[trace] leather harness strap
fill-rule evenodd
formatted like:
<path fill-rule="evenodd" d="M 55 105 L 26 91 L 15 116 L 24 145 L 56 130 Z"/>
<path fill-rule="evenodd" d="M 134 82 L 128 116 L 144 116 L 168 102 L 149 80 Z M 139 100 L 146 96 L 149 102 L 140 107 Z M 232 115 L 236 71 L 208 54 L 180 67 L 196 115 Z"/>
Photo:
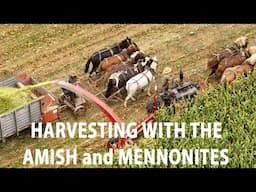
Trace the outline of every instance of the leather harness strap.
<path fill-rule="evenodd" d="M 232 55 L 233 54 L 232 47 L 230 48 L 225 49 Z"/>
<path fill-rule="evenodd" d="M 234 75 L 234 79 L 236 79 L 236 72 L 229 68 L 228 67 L 228 71 L 232 73 Z"/>
<path fill-rule="evenodd" d="M 150 79 L 149 78 L 145 73 L 141 73 L 142 75 L 141 79 L 142 78 L 145 76 L 148 82 L 149 83 L 150 83 Z M 138 83 L 140 79 L 139 79 L 134 82 L 138 85 L 136 86 L 139 87 L 139 83 Z"/>
<path fill-rule="evenodd" d="M 235 42 L 234 45 L 232 48 L 235 49 L 239 54 L 240 50 L 239 45 L 238 46 Z"/>
<path fill-rule="evenodd" d="M 237 75 L 235 71 L 229 68 L 228 69 L 229 73 L 230 72 L 234 75 L 234 79 L 236 79 Z M 247 75 L 248 72 L 244 69 L 242 65 L 238 65 L 238 67 L 240 67 L 243 71 L 244 76 L 248 76 Z"/>
<path fill-rule="evenodd" d="M 98 51 L 99 57 L 99 61 L 103 60 L 102 59 L 101 55 L 101 51 Z"/>
<path fill-rule="evenodd" d="M 110 50 L 111 55 L 114 55 L 114 53 L 111 47 Z"/>
<path fill-rule="evenodd" d="M 119 56 L 121 55 L 115 55 L 115 58 L 116 56 L 121 63 L 123 61 L 121 57 Z"/>

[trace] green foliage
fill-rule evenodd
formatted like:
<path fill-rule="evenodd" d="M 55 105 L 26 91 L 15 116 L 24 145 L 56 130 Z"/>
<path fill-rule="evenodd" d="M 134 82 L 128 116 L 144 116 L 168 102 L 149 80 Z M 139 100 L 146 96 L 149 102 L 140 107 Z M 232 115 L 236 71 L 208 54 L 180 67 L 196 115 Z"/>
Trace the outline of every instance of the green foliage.
<path fill-rule="evenodd" d="M 256 71 L 253 74 L 240 80 L 236 81 L 233 89 L 228 88 L 226 89 L 220 86 L 214 89 L 210 88 L 206 94 L 197 97 L 194 104 L 185 109 L 183 108 L 179 109 L 174 113 L 173 107 L 160 109 L 157 113 L 156 118 L 156 122 L 184 122 L 188 125 L 192 122 L 221 122 L 222 124 L 221 138 L 202 138 L 200 137 L 192 138 L 192 127 L 186 126 L 186 138 L 157 138 L 149 140 L 145 139 L 140 140 L 137 147 L 143 149 L 158 149 L 171 151 L 173 149 L 183 150 L 210 149 L 217 149 L 220 151 L 223 149 L 228 149 L 227 155 L 229 159 L 228 165 L 211 165 L 210 154 L 206 154 L 206 164 L 203 163 L 202 159 L 202 155 L 199 155 L 199 163 L 197 164 L 181 163 L 174 165 L 170 163 L 166 164 L 162 163 L 153 165 L 149 164 L 135 165 L 118 165 L 118 156 L 115 156 L 112 167 L 139 168 L 219 168 L 256 168 L 256 136 L 256 107 L 255 103 L 256 99 Z M 215 160 L 221 161 L 220 157 Z M 129 147 L 125 150 L 128 150 L 132 147 Z"/>
<path fill-rule="evenodd" d="M 175 114 L 168 113 L 169 109 L 161 109 L 157 115 L 157 121 L 170 121 L 185 122 L 188 124 L 191 122 L 222 122 L 222 138 L 218 139 L 206 138 L 189 138 L 179 139 L 157 138 L 157 146 L 168 149 L 179 148 L 189 149 L 200 148 L 207 148 L 228 149 L 229 164 L 225 165 L 220 165 L 216 167 L 241 168 L 252 168 L 256 166 L 256 162 L 255 158 L 256 154 L 256 103 L 255 105 L 256 97 L 256 91 L 255 87 L 256 83 L 256 71 L 253 74 L 236 82 L 233 89 L 227 88 L 226 91 L 223 87 L 219 87 L 210 90 L 204 95 L 197 97 L 193 106 L 189 108 L 187 112 L 183 113 L 179 111 Z M 182 165 L 182 167 L 202 167 L 202 165 Z M 212 167 L 214 167 L 210 163 L 203 167 Z M 192 130 L 186 130 L 189 135 Z"/>
<path fill-rule="evenodd" d="M 51 84 L 51 81 L 47 81 L 45 82 L 33 85 L 25 86 L 21 88 L 5 87 L 0 87 L 0 114 L 1 114 L 8 111 L 27 104 L 28 103 L 33 100 L 33 97 L 31 91 L 32 89 L 44 86 Z"/>
<path fill-rule="evenodd" d="M 13 93 L 17 91 L 18 89 L 19 88 L 5 87 L 0 87 L 0 114 L 1 114 L 10 110 L 24 105 L 31 101 L 32 101 L 31 92 L 29 94 L 29 91 L 20 92 L 17 94 L 11 95 L 10 97 L 10 93 Z"/>

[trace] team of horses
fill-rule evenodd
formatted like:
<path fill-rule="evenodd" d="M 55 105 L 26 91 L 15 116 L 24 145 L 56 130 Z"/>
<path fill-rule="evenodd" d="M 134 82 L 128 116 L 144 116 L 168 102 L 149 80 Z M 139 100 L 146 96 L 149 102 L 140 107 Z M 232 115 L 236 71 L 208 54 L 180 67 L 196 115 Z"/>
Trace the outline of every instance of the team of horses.
<path fill-rule="evenodd" d="M 147 94 L 150 95 L 150 90 L 157 68 L 158 60 L 154 57 L 147 55 L 139 48 L 137 44 L 127 37 L 119 43 L 115 44 L 110 48 L 106 48 L 95 52 L 88 60 L 85 66 L 85 73 L 89 71 L 89 66 L 91 62 L 93 64 L 92 69 L 90 72 L 89 79 L 95 71 L 96 74 L 102 74 L 103 79 L 106 84 L 105 97 L 108 98 L 115 93 L 122 90 L 126 90 L 127 94 L 124 102 L 124 106 L 127 107 L 127 103 L 129 99 L 135 100 L 135 94 L 141 90 L 147 89 Z"/>
<path fill-rule="evenodd" d="M 212 54 L 208 56 L 207 68 L 211 71 L 207 79 L 207 80 L 215 76 L 218 80 L 219 79 L 221 84 L 225 86 L 228 84 L 232 87 L 233 85 L 233 81 L 238 78 L 244 76 L 253 71 L 256 60 L 256 46 L 252 46 L 248 48 L 248 38 L 244 36 L 241 36 L 234 41 L 232 46 L 224 50 L 221 50 Z"/>
<path fill-rule="evenodd" d="M 247 74 L 253 71 L 256 61 L 256 54 L 253 54 L 241 64 L 234 67 L 227 68 L 222 75 L 220 83 L 225 86 L 227 85 L 227 82 L 232 88 L 233 86 L 233 81 L 238 78 L 245 76 L 247 76 Z"/>
<path fill-rule="evenodd" d="M 114 93 L 126 89 L 127 95 L 124 101 L 125 108 L 129 99 L 136 100 L 134 96 L 138 92 L 147 89 L 147 94 L 150 96 L 151 85 L 154 79 L 155 74 L 157 70 L 158 61 L 156 57 L 152 57 L 146 54 L 139 48 L 137 44 L 127 37 L 120 42 L 113 45 L 109 48 L 102 49 L 93 53 L 85 65 L 85 73 L 89 72 L 90 63 L 92 63 L 92 68 L 89 74 L 89 78 L 92 77 L 92 73 L 101 74 L 106 86 L 104 97 L 109 98 Z M 207 68 L 211 71 L 208 76 L 207 80 L 215 76 L 225 87 L 228 84 L 232 86 L 235 79 L 242 77 L 253 71 L 256 60 L 256 46 L 247 47 L 249 42 L 247 37 L 241 36 L 234 41 L 232 46 L 223 50 L 218 51 L 209 55 L 208 57 Z"/>

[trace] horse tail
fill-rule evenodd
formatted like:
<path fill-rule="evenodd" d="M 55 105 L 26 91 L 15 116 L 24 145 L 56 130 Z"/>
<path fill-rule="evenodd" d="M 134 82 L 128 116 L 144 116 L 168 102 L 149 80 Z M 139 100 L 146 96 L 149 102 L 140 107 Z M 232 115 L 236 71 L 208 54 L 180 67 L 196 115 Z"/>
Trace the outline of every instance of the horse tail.
<path fill-rule="evenodd" d="M 87 62 L 85 66 L 85 68 L 84 72 L 87 73 L 89 69 L 90 64 L 92 60 L 92 58 L 90 57 Z"/>
<path fill-rule="evenodd" d="M 111 91 L 113 87 L 113 83 L 112 79 L 109 79 L 106 92 L 105 93 L 105 97 L 107 98 L 111 95 Z"/>

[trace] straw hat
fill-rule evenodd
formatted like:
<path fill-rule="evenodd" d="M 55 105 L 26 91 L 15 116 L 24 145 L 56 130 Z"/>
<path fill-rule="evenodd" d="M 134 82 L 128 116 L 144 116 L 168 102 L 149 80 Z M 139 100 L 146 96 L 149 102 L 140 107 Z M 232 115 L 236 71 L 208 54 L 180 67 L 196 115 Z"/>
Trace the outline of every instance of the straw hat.
<path fill-rule="evenodd" d="M 172 72 L 172 68 L 168 67 L 165 67 L 162 73 L 164 74 L 168 74 Z"/>

